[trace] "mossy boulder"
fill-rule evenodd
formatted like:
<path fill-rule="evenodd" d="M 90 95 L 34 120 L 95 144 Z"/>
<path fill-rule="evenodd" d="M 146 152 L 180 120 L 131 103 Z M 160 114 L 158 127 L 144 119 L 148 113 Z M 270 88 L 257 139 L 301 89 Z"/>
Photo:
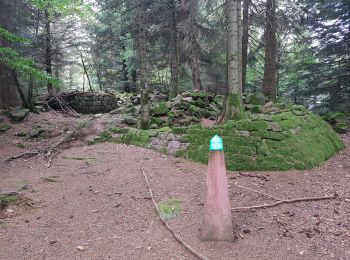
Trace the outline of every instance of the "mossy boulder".
<path fill-rule="evenodd" d="M 245 99 L 245 103 L 253 105 L 264 105 L 266 100 L 266 98 L 262 93 L 258 92 L 257 93 L 253 93 L 247 94 L 246 98 Z"/>
<path fill-rule="evenodd" d="M 29 113 L 29 110 L 27 109 L 14 109 L 16 110 L 12 110 L 8 111 L 8 115 L 12 122 L 14 123 L 18 123 L 22 121 L 26 118 Z"/>
<path fill-rule="evenodd" d="M 349 118 L 345 113 L 341 112 L 328 112 L 324 117 L 324 118 L 333 128 L 336 132 L 341 133 L 346 133 L 349 127 Z"/>
<path fill-rule="evenodd" d="M 11 128 L 11 126 L 7 124 L 3 123 L 0 123 L 0 132 L 5 132 Z"/>
<path fill-rule="evenodd" d="M 155 106 L 152 110 L 153 115 L 157 116 L 161 116 L 165 115 L 169 112 L 169 108 L 165 102 L 160 102 L 159 104 Z"/>
<path fill-rule="evenodd" d="M 227 169 L 232 170 L 278 170 L 301 169 L 309 169 L 318 166 L 328 159 L 333 155 L 344 148 L 342 141 L 329 125 L 318 116 L 310 112 L 303 107 L 292 107 L 283 112 L 277 113 L 267 120 L 257 120 L 247 119 L 236 121 L 229 121 L 224 125 L 209 129 L 199 126 L 189 128 L 182 138 L 191 144 L 186 151 L 181 151 L 180 156 L 206 164 L 208 159 L 209 139 L 216 134 L 220 135 L 223 138 Z M 241 135 L 242 131 L 249 132 L 249 134 Z M 297 114 L 295 111 L 303 112 Z"/>

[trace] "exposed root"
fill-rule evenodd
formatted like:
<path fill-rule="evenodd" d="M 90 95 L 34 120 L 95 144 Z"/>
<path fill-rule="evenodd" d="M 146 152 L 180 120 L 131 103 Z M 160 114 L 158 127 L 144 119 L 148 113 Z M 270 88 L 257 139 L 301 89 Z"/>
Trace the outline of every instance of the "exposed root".
<path fill-rule="evenodd" d="M 182 240 L 180 236 L 173 231 L 166 221 L 164 221 L 161 217 L 160 211 L 158 206 L 154 198 L 153 192 L 150 186 L 150 184 L 147 175 L 142 167 L 141 166 L 141 171 L 145 179 L 146 183 L 148 187 L 152 202 L 158 214 L 159 218 L 162 223 L 170 232 L 177 241 L 195 256 L 202 260 L 208 260 L 210 259 L 206 256 L 202 254 L 197 251 L 191 246 L 189 244 Z"/>
<path fill-rule="evenodd" d="M 5 160 L 6 163 L 7 161 L 7 163 L 13 160 L 15 160 L 21 158 L 28 158 L 36 156 L 37 155 L 41 153 L 37 152 L 24 152 L 26 153 L 22 153 L 11 157 Z"/>

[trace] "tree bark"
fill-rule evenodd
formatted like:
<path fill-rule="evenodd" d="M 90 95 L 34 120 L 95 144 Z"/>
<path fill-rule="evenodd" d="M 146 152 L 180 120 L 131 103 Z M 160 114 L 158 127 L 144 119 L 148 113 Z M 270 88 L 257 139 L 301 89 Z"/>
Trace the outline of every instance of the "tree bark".
<path fill-rule="evenodd" d="M 52 76 L 52 59 L 51 40 L 51 18 L 48 11 L 45 11 L 46 26 L 45 31 L 45 42 L 46 40 L 45 59 L 46 71 L 49 76 Z M 47 90 L 49 94 L 52 94 L 53 92 L 53 87 L 51 82 L 48 82 L 47 85 Z"/>
<path fill-rule="evenodd" d="M 198 0 L 181 0 L 181 7 L 185 17 L 186 29 L 186 35 L 188 43 L 187 49 L 189 60 L 189 65 L 191 69 L 192 75 L 193 88 L 198 91 L 202 90 L 202 86 L 200 74 L 200 68 L 197 50 L 196 51 L 196 46 L 195 23 L 195 19 L 197 3 Z"/>
<path fill-rule="evenodd" d="M 149 99 L 148 94 L 148 90 L 146 78 L 146 42 L 145 19 L 145 10 L 143 0 L 138 0 L 137 7 L 137 12 L 138 34 L 138 43 L 139 65 L 140 84 L 141 92 L 141 116 L 140 125 L 141 129 L 149 129 L 150 127 Z"/>
<path fill-rule="evenodd" d="M 10 68 L 5 64 L 1 62 L 0 63 L 0 109 L 5 109 L 11 107 L 15 107 L 19 105 L 20 105 L 20 103 L 16 89 L 16 84 L 13 73 L 12 74 L 12 69 Z"/>
<path fill-rule="evenodd" d="M 242 93 L 245 93 L 246 78 L 247 66 L 248 46 L 249 38 L 249 11 L 251 0 L 243 0 L 243 10 L 242 29 Z"/>
<path fill-rule="evenodd" d="M 16 84 L 14 76 L 12 69 L 8 65 L 1 61 L 1 56 L 0 58 L 0 109 L 6 109 L 10 107 L 15 107 L 20 105 L 20 100 L 16 88 Z M 10 23 L 9 19 L 5 16 L 5 12 L 7 11 L 6 7 L 4 3 L 0 1 L 0 26 L 8 30 L 10 27 Z M 10 47 L 10 43 L 0 37 L 0 47 Z"/>
<path fill-rule="evenodd" d="M 171 92 L 171 96 L 174 97 L 178 94 L 178 35 L 177 24 L 176 5 L 176 1 L 174 0 L 170 0 L 171 16 L 171 79 L 170 84 Z"/>
<path fill-rule="evenodd" d="M 80 54 L 80 56 L 82 64 L 84 70 L 84 74 L 85 74 L 88 80 L 89 88 L 91 93 L 93 91 L 92 86 L 88 72 L 84 61 L 82 52 L 81 52 L 78 47 L 77 49 Z"/>
<path fill-rule="evenodd" d="M 264 74 L 262 91 L 265 96 L 269 98 L 269 100 L 274 101 L 276 100 L 277 92 L 277 63 L 276 59 L 277 53 L 277 45 L 276 32 L 277 28 L 276 15 L 276 0 L 267 0 L 266 9 L 266 17 L 265 40 L 265 57 Z"/>
<path fill-rule="evenodd" d="M 226 4 L 227 16 L 227 64 L 227 87 L 228 95 L 227 95 L 222 118 L 221 121 L 225 121 L 231 119 L 237 119 L 243 117 L 242 100 L 242 53 L 241 28 L 242 30 L 241 21 L 241 0 L 227 0 Z"/>

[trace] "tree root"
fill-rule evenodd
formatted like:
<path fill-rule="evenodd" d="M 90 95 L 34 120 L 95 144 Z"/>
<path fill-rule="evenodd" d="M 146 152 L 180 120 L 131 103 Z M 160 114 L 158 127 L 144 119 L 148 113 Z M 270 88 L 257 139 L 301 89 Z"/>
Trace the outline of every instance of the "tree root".
<path fill-rule="evenodd" d="M 202 260 L 210 260 L 208 257 L 202 254 L 197 251 L 191 246 L 187 243 L 181 239 L 181 237 L 172 230 L 168 223 L 161 218 L 161 216 L 159 208 L 154 198 L 153 192 L 151 189 L 149 181 L 147 175 L 142 167 L 141 166 L 141 171 L 145 179 L 146 183 L 148 187 L 152 202 L 158 214 L 159 218 L 162 223 L 170 232 L 176 240 L 178 242 L 190 252 L 195 256 Z"/>
<path fill-rule="evenodd" d="M 15 160 L 21 158 L 28 158 L 33 157 L 39 154 L 39 152 L 24 152 L 26 153 L 22 153 L 11 157 L 5 160 L 6 163 L 7 161 L 7 163 L 13 160 Z"/>
<path fill-rule="evenodd" d="M 248 210 L 263 209 L 270 208 L 278 205 L 285 204 L 302 202 L 309 201 L 314 201 L 329 200 L 338 198 L 338 194 L 336 193 L 335 192 L 332 196 L 314 197 L 307 197 L 294 199 L 290 199 L 282 200 L 276 199 L 271 196 L 268 197 L 270 197 L 276 200 L 277 200 L 277 202 L 269 204 L 259 205 L 247 207 L 239 207 L 233 208 L 230 210 L 235 211 L 241 211 Z"/>

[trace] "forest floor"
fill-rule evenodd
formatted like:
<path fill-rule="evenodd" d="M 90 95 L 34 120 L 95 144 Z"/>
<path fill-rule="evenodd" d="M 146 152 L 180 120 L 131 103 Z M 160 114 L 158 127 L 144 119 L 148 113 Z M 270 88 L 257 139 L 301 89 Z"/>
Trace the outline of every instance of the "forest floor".
<path fill-rule="evenodd" d="M 62 129 L 77 126 L 81 120 L 45 113 L 30 116 L 26 122 L 14 125 L 7 132 L 0 135 L 0 192 L 16 191 L 23 198 L 0 213 L 0 259 L 8 260 L 19 259 L 186 259 L 197 259 L 173 238 L 171 234 L 160 221 L 150 199 L 150 194 L 141 169 L 147 174 L 157 203 L 173 198 L 179 199 L 182 203 L 181 215 L 167 221 L 173 230 L 186 242 L 210 259 L 284 259 L 350 259 L 350 133 L 342 136 L 347 148 L 332 158 L 319 168 L 303 171 L 269 172 L 228 172 L 229 184 L 229 193 L 233 207 L 242 207 L 276 202 L 270 196 L 280 199 L 294 199 L 306 197 L 331 196 L 336 192 L 340 197 L 330 200 L 312 201 L 284 204 L 268 208 L 233 212 L 233 222 L 237 239 L 232 242 L 201 242 L 199 235 L 205 189 L 205 176 L 207 166 L 136 147 L 119 144 L 103 143 L 87 147 L 77 140 L 53 158 L 51 167 L 47 168 L 47 161 L 42 155 L 30 158 L 22 158 L 6 163 L 7 158 L 24 152 L 45 147 L 61 138 Z M 34 122 L 51 128 L 51 138 L 32 139 L 25 141 L 25 149 L 16 146 L 24 137 L 15 137 L 15 133 L 31 127 Z"/>

